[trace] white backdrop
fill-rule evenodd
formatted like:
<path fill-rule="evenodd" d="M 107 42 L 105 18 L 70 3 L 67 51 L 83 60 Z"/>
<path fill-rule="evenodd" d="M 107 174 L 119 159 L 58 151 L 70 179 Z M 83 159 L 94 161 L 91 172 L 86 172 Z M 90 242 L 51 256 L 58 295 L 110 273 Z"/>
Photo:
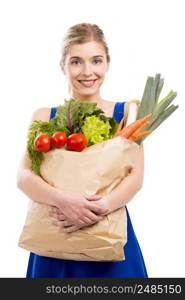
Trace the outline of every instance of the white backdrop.
<path fill-rule="evenodd" d="M 135 98 L 141 99 L 147 76 L 160 73 L 165 80 L 161 98 L 171 89 L 177 91 L 178 95 L 173 103 L 181 106 L 144 142 L 145 156 L 145 174 L 143 187 L 127 206 L 145 261 L 149 277 L 185 277 L 185 264 L 184 255 L 185 251 L 184 232 L 185 220 L 184 169 L 184 140 L 183 127 L 185 94 L 184 89 L 184 59 L 185 47 L 183 43 L 185 23 L 184 18 L 183 0 L 166 1 L 162 0 L 128 0 L 102 1 L 70 0 L 66 1 L 58 0 L 15 0 L 0 1 L 0 29 L 1 33 L 0 48 L 1 53 L 0 58 L 1 140 L 0 157 L 1 175 L 0 228 L 1 236 L 0 259 L 0 277 L 25 277 L 29 253 L 16 245 L 24 223 L 26 214 L 28 199 L 16 186 L 16 173 L 26 142 L 27 129 L 33 111 L 38 108 L 55 106 L 63 103 L 63 99 L 67 96 L 67 85 L 59 66 L 61 43 L 64 34 L 69 27 L 77 23 L 85 22 L 96 23 L 103 29 L 110 49 L 111 63 L 109 71 L 101 91 L 104 98 L 111 101 L 124 101 Z"/>

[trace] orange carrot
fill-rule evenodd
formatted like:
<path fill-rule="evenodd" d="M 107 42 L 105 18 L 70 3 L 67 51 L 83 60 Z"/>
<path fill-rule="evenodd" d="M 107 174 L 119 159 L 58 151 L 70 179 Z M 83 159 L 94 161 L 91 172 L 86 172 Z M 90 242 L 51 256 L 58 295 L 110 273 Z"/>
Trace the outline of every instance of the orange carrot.
<path fill-rule="evenodd" d="M 129 138 L 132 134 L 135 131 L 140 128 L 143 124 L 144 123 L 145 123 L 147 119 L 151 117 L 151 113 L 147 115 L 141 119 L 137 120 L 129 125 L 125 127 L 121 130 L 119 132 L 117 135 L 117 136 L 121 136 L 127 138 Z"/>
<path fill-rule="evenodd" d="M 149 133 L 153 132 L 153 130 L 148 130 L 150 131 L 140 132 L 136 134 L 134 132 L 129 138 L 129 140 L 135 141 L 145 136 L 151 134 Z"/>
<path fill-rule="evenodd" d="M 147 121 L 140 126 L 137 130 L 133 132 L 134 135 L 138 133 L 142 133 L 141 129 L 142 129 L 149 124 L 153 123 L 156 119 L 157 118 L 152 119 L 151 121 Z"/>
<path fill-rule="evenodd" d="M 141 129 L 145 128 L 144 127 L 154 121 L 147 121 L 143 123 L 138 129 L 133 132 L 133 134 L 141 132 Z"/>

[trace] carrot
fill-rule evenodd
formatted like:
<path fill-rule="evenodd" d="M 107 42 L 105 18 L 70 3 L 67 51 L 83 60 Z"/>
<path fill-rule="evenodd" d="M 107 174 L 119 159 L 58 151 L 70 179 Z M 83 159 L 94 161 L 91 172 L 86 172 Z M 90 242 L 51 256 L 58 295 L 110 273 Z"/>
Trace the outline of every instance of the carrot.
<path fill-rule="evenodd" d="M 153 123 L 156 119 L 155 117 L 153 120 L 144 122 L 137 130 L 133 132 L 133 133 L 130 137 L 137 135 L 138 133 L 142 133 L 141 129 L 142 129 L 149 124 Z"/>
<path fill-rule="evenodd" d="M 143 123 L 138 129 L 133 132 L 133 134 L 141 132 L 141 128 L 142 129 L 147 125 L 151 123 L 153 121 L 147 121 Z"/>
<path fill-rule="evenodd" d="M 133 133 L 129 138 L 129 140 L 131 140 L 135 141 L 143 137 L 144 136 L 145 136 L 151 133 L 153 130 L 146 131 L 142 132 L 141 129 L 142 129 L 147 125 L 152 123 L 153 121 L 152 119 L 151 121 L 147 121 L 142 124 L 140 128 L 133 132 Z"/>
<path fill-rule="evenodd" d="M 129 138 L 133 133 L 134 132 L 140 128 L 143 124 L 144 123 L 145 123 L 148 118 L 151 117 L 151 113 L 142 118 L 136 121 L 125 127 L 121 130 L 119 132 L 117 135 L 117 136 L 121 136 L 127 138 Z"/>
<path fill-rule="evenodd" d="M 149 130 L 149 131 L 134 133 L 132 133 L 134 134 L 130 136 L 129 139 L 130 140 L 135 141 L 145 136 L 150 134 L 153 130 Z"/>

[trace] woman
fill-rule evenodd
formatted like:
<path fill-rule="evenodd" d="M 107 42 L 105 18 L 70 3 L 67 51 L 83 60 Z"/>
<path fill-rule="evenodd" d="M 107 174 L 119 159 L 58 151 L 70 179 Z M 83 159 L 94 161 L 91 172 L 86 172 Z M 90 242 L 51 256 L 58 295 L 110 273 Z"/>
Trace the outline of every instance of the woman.
<path fill-rule="evenodd" d="M 143 179 L 144 159 L 143 146 L 140 146 L 139 155 L 137 164 L 129 175 L 110 193 L 104 198 L 100 196 L 89 196 L 78 193 L 70 192 L 65 192 L 47 184 L 42 178 L 34 174 L 31 170 L 31 164 L 28 156 L 26 152 L 25 153 L 18 172 L 17 185 L 26 195 L 34 201 L 50 205 L 51 209 L 50 215 L 55 218 L 54 224 L 61 227 L 64 232 L 72 232 L 84 227 L 100 221 L 103 215 L 107 214 L 127 204 L 141 188 Z M 70 97 L 91 102 L 96 102 L 108 117 L 114 117 L 118 123 L 123 118 L 124 109 L 126 114 L 128 104 L 124 102 L 113 102 L 103 99 L 100 95 L 100 88 L 104 80 L 105 75 L 108 70 L 110 62 L 110 58 L 108 48 L 102 30 L 95 24 L 82 23 L 69 28 L 63 41 L 62 56 L 60 63 L 61 68 L 68 80 L 69 91 Z M 106 262 L 78 261 L 58 259 L 40 256 L 32 253 L 30 255 L 27 273 L 27 277 L 111 277 L 118 277 L 122 278 L 135 277 L 147 277 L 147 273 L 143 257 L 132 226 L 127 208 L 126 207 L 128 223 L 127 227 L 128 233 L 128 241 L 124 248 L 125 256 L 126 260 L 115 262 Z M 36 120 L 47 121 L 55 115 L 56 108 L 40 108 L 34 112 L 31 121 Z"/>

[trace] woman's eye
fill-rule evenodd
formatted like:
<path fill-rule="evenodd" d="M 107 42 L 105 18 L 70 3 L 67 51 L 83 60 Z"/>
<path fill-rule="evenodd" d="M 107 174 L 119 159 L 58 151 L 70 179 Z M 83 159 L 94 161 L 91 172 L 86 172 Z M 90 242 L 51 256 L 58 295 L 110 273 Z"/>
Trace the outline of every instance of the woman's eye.
<path fill-rule="evenodd" d="M 99 59 L 95 59 L 97 60 L 92 61 L 96 63 L 95 64 L 101 63 L 103 61 Z"/>
<path fill-rule="evenodd" d="M 79 60 L 75 60 L 70 63 L 73 64 L 77 65 L 77 64 L 81 62 Z"/>

